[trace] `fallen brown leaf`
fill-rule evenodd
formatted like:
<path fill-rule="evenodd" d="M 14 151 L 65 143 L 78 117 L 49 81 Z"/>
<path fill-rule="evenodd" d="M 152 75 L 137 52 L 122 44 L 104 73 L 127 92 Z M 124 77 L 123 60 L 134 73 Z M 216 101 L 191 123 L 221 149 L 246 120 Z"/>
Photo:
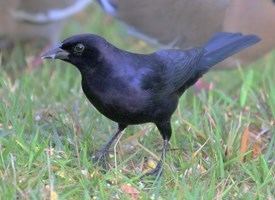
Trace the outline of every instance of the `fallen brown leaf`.
<path fill-rule="evenodd" d="M 253 146 L 253 152 L 252 150 L 253 158 L 257 158 L 260 154 L 261 156 L 262 151 L 260 142 L 256 142 Z"/>
<path fill-rule="evenodd" d="M 242 135 L 241 140 L 240 150 L 241 156 L 241 160 L 243 163 L 244 159 L 244 154 L 248 151 L 249 139 L 249 127 L 246 127 Z"/>
<path fill-rule="evenodd" d="M 243 156 L 249 151 L 252 151 L 252 157 L 255 158 L 259 157 L 262 153 L 263 151 L 266 147 L 269 141 L 269 128 L 266 127 L 262 125 L 262 127 L 254 123 L 252 123 L 248 126 L 246 127 L 242 135 L 240 149 L 241 156 L 241 160 L 242 162 L 245 161 L 246 157 L 247 156 Z"/>
<path fill-rule="evenodd" d="M 134 187 L 128 184 L 124 184 L 120 186 L 122 187 L 121 188 L 122 192 L 128 194 L 130 196 L 131 200 L 138 200 L 139 198 L 139 196 L 140 192 Z"/>

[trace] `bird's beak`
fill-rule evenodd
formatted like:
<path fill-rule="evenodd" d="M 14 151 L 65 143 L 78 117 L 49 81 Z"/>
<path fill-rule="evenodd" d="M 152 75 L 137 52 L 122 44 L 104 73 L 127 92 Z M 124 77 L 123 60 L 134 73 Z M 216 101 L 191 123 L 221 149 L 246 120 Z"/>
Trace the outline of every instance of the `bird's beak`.
<path fill-rule="evenodd" d="M 69 56 L 69 52 L 67 52 L 67 51 L 60 48 L 60 47 L 57 47 L 53 48 L 42 54 L 41 57 L 43 59 L 60 59 L 62 60 L 70 58 L 67 56 Z"/>

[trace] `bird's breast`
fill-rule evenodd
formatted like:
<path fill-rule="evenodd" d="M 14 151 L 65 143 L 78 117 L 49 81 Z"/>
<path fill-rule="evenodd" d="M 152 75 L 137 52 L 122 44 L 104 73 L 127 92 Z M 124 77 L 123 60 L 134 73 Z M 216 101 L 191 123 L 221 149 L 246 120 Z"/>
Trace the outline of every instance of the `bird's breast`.
<path fill-rule="evenodd" d="M 146 107 L 150 106 L 149 98 L 148 94 L 137 86 L 136 84 L 132 85 L 127 83 L 127 79 L 122 80 L 110 78 L 106 80 L 101 78 L 100 81 L 95 79 L 86 80 L 82 80 L 82 87 L 85 94 L 89 100 L 95 107 L 97 110 L 107 117 L 114 121 L 122 123 L 134 124 L 138 121 L 142 121 L 147 122 L 149 117 L 147 117 L 148 115 Z M 133 80 L 135 82 L 137 81 Z"/>

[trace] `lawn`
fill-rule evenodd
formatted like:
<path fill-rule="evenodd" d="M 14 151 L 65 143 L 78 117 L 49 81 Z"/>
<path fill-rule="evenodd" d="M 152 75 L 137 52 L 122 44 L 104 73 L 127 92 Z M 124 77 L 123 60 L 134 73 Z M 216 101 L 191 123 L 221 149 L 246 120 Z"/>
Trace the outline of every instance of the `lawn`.
<path fill-rule="evenodd" d="M 177 110 L 173 116 L 173 132 L 162 178 L 158 182 L 151 178 L 140 180 L 140 176 L 149 168 L 154 166 L 160 155 L 161 137 L 154 125 L 146 124 L 127 128 L 120 141 L 110 154 L 110 170 L 105 173 L 91 162 L 91 156 L 109 137 L 116 130 L 116 125 L 96 111 L 85 98 L 80 85 L 81 78 L 79 72 L 73 67 L 60 61 L 46 62 L 39 68 L 31 70 L 27 61 L 41 50 L 30 45 L 17 44 L 11 51 L 0 53 L 0 199 L 166 199 L 275 199 L 275 58 L 274 52 L 250 66 L 229 71 L 212 71 L 203 79 L 214 83 L 214 90 L 197 92 L 193 88 L 183 95 Z M 63 38 L 76 33 L 89 32 L 100 34 L 119 47 L 136 52 L 149 52 L 153 50 L 143 42 L 127 36 L 120 24 L 105 16 L 96 8 L 90 8 L 88 14 L 81 14 L 69 22 L 63 34 Z"/>

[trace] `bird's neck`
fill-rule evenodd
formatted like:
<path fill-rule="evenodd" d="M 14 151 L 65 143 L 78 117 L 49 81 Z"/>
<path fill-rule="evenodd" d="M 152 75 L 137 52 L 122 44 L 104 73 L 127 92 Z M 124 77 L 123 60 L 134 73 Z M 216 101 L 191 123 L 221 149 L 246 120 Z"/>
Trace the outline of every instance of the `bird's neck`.
<path fill-rule="evenodd" d="M 82 80 L 85 82 L 89 82 L 90 84 L 93 82 L 104 82 L 105 79 L 110 77 L 112 71 L 112 67 L 106 63 L 102 62 L 90 63 L 86 65 L 83 65 L 79 67 L 78 68 L 82 76 Z"/>
<path fill-rule="evenodd" d="M 87 75 L 92 73 L 93 72 L 97 69 L 98 69 L 102 68 L 103 64 L 103 60 L 100 58 L 94 58 L 87 60 L 83 63 L 80 63 L 75 65 L 78 69 L 82 75 L 83 76 L 87 76 Z"/>
<path fill-rule="evenodd" d="M 89 74 L 92 73 L 90 72 L 94 70 L 96 70 L 94 69 L 96 68 L 91 65 L 80 65 L 82 66 L 77 66 L 77 67 L 80 72 L 82 76 L 82 77 L 86 77 L 88 73 Z"/>
<path fill-rule="evenodd" d="M 84 72 L 84 69 L 81 69 L 82 81 L 82 88 L 84 92 L 87 96 L 91 102 L 98 101 L 97 99 L 101 97 L 99 96 L 104 93 L 107 93 L 107 91 L 110 85 L 110 81 L 109 74 L 110 76 L 109 70 L 107 71 L 101 68 L 92 68 L 88 69 L 87 68 Z"/>

